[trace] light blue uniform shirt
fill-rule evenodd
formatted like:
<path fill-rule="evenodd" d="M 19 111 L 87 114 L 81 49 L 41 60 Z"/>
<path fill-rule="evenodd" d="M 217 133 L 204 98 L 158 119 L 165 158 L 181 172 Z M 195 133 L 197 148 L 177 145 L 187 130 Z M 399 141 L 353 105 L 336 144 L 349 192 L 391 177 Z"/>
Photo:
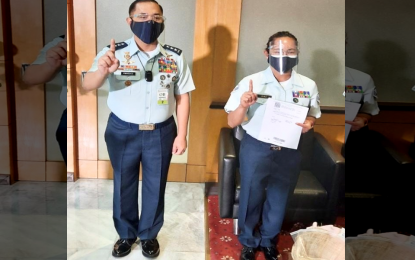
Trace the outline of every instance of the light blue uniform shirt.
<path fill-rule="evenodd" d="M 379 112 L 379 108 L 377 102 L 377 94 L 373 79 L 372 80 L 371 76 L 363 72 L 345 66 L 345 100 L 351 102 L 358 103 L 362 104 L 358 112 L 360 112 L 372 115 L 377 115 Z"/>
<path fill-rule="evenodd" d="M 228 113 L 237 109 L 240 104 L 240 100 L 243 93 L 249 90 L 249 82 L 252 78 L 253 84 L 253 92 L 260 95 L 268 95 L 272 97 L 272 99 L 293 103 L 303 106 L 309 107 L 308 116 L 319 118 L 321 114 L 319 103 L 319 95 L 317 87 L 314 81 L 293 71 L 289 80 L 281 83 L 278 82 L 274 76 L 270 67 L 267 68 L 267 69 L 258 73 L 248 76 L 241 80 L 231 93 L 230 97 L 225 106 L 225 111 Z M 248 134 L 257 139 L 259 135 L 260 129 L 264 115 L 266 98 L 258 98 L 257 102 L 250 106 L 247 112 L 248 120 L 241 124 Z"/>
<path fill-rule="evenodd" d="M 128 72 L 127 66 L 133 66 L 136 70 L 136 76 L 140 79 L 134 80 L 129 79 L 125 76 L 121 77 L 117 76 L 113 73 L 108 76 L 107 80 L 109 84 L 109 92 L 107 104 L 111 111 L 119 118 L 127 122 L 139 124 L 158 123 L 163 122 L 172 116 L 175 110 L 176 104 L 174 95 L 181 95 L 189 92 L 195 89 L 194 83 L 187 63 L 181 50 L 171 46 L 158 44 L 155 50 L 145 53 L 139 50 L 135 41 L 133 37 L 123 42 L 116 44 L 115 56 L 120 62 L 120 69 L 125 68 L 120 72 Z M 89 71 L 92 72 L 98 70 L 98 59 L 110 49 L 108 45 L 97 55 Z M 152 82 L 145 81 L 145 72 L 142 65 L 144 65 L 146 71 L 152 70 L 153 78 Z M 159 104 L 160 90 L 167 94 L 167 103 Z M 129 87 L 125 84 L 128 80 L 132 83 Z"/>
<path fill-rule="evenodd" d="M 58 81 L 62 86 L 60 94 L 60 100 L 62 104 L 66 107 L 67 107 L 67 66 L 63 66 L 60 70 L 58 74 L 50 81 L 48 82 L 53 82 Z M 55 46 L 60 42 L 64 40 L 65 39 L 61 37 L 57 37 L 43 47 L 35 61 L 31 64 L 34 65 L 38 65 L 42 64 L 46 62 L 46 52 L 50 49 Z"/>

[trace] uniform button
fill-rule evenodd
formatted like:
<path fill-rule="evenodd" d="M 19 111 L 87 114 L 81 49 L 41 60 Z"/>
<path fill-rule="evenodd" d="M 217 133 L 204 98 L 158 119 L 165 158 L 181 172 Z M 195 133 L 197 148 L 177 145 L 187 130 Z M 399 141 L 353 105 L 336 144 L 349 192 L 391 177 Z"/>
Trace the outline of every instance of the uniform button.
<path fill-rule="evenodd" d="M 147 110 L 149 107 L 146 107 Z"/>
<path fill-rule="evenodd" d="M 147 95 L 148 94 L 151 92 L 147 91 Z"/>

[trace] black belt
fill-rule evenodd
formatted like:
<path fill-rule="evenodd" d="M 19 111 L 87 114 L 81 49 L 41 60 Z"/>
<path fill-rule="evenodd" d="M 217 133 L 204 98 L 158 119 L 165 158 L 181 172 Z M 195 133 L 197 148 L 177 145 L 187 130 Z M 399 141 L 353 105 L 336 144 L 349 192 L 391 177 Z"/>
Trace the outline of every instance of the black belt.
<path fill-rule="evenodd" d="M 139 130 L 148 131 L 149 131 L 162 128 L 168 125 L 173 122 L 174 122 L 174 117 L 172 116 L 168 119 L 165 121 L 160 123 L 146 124 L 139 124 L 131 123 L 124 121 L 116 116 L 115 114 L 111 112 L 111 116 L 114 120 L 123 125 L 130 127 L 138 128 Z"/>

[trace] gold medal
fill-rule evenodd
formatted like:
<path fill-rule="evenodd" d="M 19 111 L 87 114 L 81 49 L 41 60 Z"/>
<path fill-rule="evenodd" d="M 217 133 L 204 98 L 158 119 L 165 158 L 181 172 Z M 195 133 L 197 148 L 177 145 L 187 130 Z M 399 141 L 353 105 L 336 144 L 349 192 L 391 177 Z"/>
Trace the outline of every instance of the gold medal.
<path fill-rule="evenodd" d="M 132 81 L 129 80 L 125 81 L 125 85 L 128 86 L 132 85 L 131 84 L 131 82 Z"/>

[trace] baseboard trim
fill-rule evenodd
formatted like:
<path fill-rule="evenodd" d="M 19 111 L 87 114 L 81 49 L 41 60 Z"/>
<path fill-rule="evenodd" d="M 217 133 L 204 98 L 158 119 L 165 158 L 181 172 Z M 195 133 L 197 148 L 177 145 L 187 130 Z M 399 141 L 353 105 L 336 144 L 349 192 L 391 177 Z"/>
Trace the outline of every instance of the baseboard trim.
<path fill-rule="evenodd" d="M 10 185 L 10 175 L 6 174 L 0 174 L 0 185 Z"/>
<path fill-rule="evenodd" d="M 67 182 L 74 182 L 74 173 L 72 172 L 67 172 Z"/>

